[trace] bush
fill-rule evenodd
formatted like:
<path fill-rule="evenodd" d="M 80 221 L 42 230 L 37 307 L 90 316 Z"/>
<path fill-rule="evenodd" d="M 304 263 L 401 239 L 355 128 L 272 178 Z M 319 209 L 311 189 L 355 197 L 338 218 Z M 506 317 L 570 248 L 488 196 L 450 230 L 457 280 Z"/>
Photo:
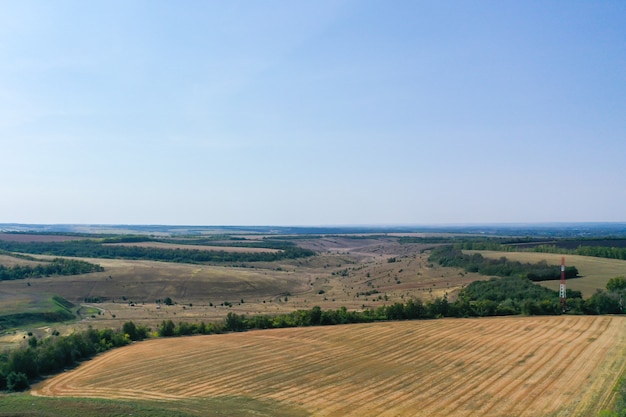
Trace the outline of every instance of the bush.
<path fill-rule="evenodd" d="M 13 371 L 8 374 L 6 382 L 8 391 L 22 391 L 30 387 L 28 380 L 28 378 L 26 374 L 22 372 L 15 372 Z"/>
<path fill-rule="evenodd" d="M 606 289 L 609 291 L 613 292 L 626 289 L 626 278 L 623 276 L 617 276 L 619 277 L 614 277 L 610 279 L 606 285 Z"/>
<path fill-rule="evenodd" d="M 164 337 L 170 337 L 174 335 L 175 326 L 171 319 L 166 321 L 163 321 L 160 327 L 159 326 L 158 332 L 159 336 Z"/>

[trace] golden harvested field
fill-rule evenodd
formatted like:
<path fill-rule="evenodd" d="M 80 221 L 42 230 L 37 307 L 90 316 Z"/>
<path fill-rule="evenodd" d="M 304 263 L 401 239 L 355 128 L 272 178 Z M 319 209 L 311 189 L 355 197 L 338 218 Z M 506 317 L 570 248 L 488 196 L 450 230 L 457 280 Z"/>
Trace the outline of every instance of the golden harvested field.
<path fill-rule="evenodd" d="M 117 246 L 142 247 L 166 249 L 181 249 L 194 250 L 219 251 L 241 253 L 272 253 L 281 252 L 281 250 L 268 248 L 248 247 L 224 246 L 193 245 L 187 244 L 176 244 L 161 242 L 152 242 L 149 241 L 145 242 L 115 243 L 106 244 L 106 245 Z"/>
<path fill-rule="evenodd" d="M 34 395 L 180 401 L 181 408 L 191 412 L 201 398 L 248 398 L 258 401 L 273 401 L 314 416 L 593 416 L 611 402 L 612 388 L 626 364 L 626 318 L 607 316 L 553 316 L 476 319 L 450 319 L 272 330 L 182 338 L 157 339 L 138 343 L 106 353 L 74 369 L 42 382 L 33 388 Z M 207 410 L 196 409 L 198 416 Z"/>
<path fill-rule="evenodd" d="M 609 279 L 618 276 L 626 276 L 626 261 L 622 260 L 583 256 L 528 252 L 509 252 L 487 251 L 464 251 L 469 253 L 474 252 L 481 253 L 484 257 L 495 258 L 505 257 L 509 259 L 517 261 L 534 263 L 545 259 L 549 264 L 560 265 L 562 256 L 565 256 L 565 263 L 569 266 L 576 266 L 579 272 L 580 278 L 572 279 L 567 280 L 567 288 L 582 291 L 583 297 L 587 298 L 594 294 L 597 288 L 604 289 Z M 559 285 L 559 281 L 545 281 L 538 283 L 544 286 L 558 291 Z"/>

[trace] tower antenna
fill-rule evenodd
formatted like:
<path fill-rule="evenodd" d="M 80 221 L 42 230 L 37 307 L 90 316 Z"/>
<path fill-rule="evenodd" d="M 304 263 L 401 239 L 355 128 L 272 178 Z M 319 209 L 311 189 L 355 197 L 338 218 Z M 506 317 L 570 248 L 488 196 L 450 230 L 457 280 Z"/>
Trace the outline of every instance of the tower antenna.
<path fill-rule="evenodd" d="M 561 273 L 560 288 L 559 292 L 560 296 L 560 300 L 562 311 L 564 314 L 566 311 L 566 295 L 565 274 L 565 262 L 564 257 L 562 257 L 561 264 Z"/>

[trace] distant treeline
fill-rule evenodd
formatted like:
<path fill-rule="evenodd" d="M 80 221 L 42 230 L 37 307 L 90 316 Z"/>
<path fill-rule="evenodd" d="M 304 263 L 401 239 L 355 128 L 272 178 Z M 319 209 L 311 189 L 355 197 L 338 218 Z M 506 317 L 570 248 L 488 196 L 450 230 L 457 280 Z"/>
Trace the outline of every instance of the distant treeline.
<path fill-rule="evenodd" d="M 212 246 L 237 247 L 261 248 L 282 250 L 295 247 L 294 243 L 288 240 L 275 238 L 252 239 L 252 240 L 241 237 L 237 237 L 226 235 L 215 235 L 207 237 L 154 238 L 144 236 L 128 235 L 105 238 L 100 241 L 102 243 L 127 243 L 150 242 L 160 242 L 173 244 L 188 245 L 192 247 L 205 245 Z"/>
<path fill-rule="evenodd" d="M 100 272 L 105 270 L 102 266 L 78 260 L 55 258 L 51 262 L 34 266 L 22 265 L 18 265 L 11 267 L 0 265 L 0 280 L 11 280 L 31 278 L 37 278 L 58 275 L 76 275 L 94 272 Z"/>
<path fill-rule="evenodd" d="M 537 243 L 532 245 L 528 244 L 516 245 L 518 244 L 504 243 L 499 240 L 490 240 L 455 242 L 454 247 L 460 250 L 486 250 L 511 252 L 528 251 L 546 253 L 566 254 L 626 260 L 626 240 L 622 239 L 607 239 L 603 240 L 589 240 L 587 245 L 585 240 L 567 240 L 546 244 L 541 244 Z M 609 243 L 616 246 L 598 246 L 602 243 L 606 244 Z M 575 243 L 579 243 L 577 247 L 571 248 Z"/>
<path fill-rule="evenodd" d="M 62 256 L 97 258 L 147 260 L 188 263 L 216 262 L 223 263 L 255 262 L 262 261 L 269 262 L 284 259 L 289 259 L 313 256 L 315 252 L 292 245 L 284 244 L 279 252 L 243 252 L 211 251 L 195 249 L 172 249 L 132 246 L 108 245 L 92 240 L 76 240 L 63 242 L 20 242 L 0 241 L 0 248 L 7 251 Z"/>
<path fill-rule="evenodd" d="M 487 244 L 492 246 L 497 245 L 520 244 L 530 244 L 534 242 L 538 242 L 538 238 L 526 237 L 483 237 L 469 236 L 454 235 L 450 236 L 426 236 L 422 237 L 416 236 L 410 236 L 400 237 L 398 241 L 402 244 L 413 243 L 451 244 L 458 244 L 458 245 L 466 243 L 479 245 L 483 244 Z"/>
<path fill-rule="evenodd" d="M 260 248 L 281 250 L 292 249 L 296 247 L 294 243 L 284 239 L 268 238 L 249 240 L 242 238 L 228 236 L 220 239 L 210 238 L 170 239 L 159 239 L 158 241 L 167 243 L 193 245 L 223 246 L 228 247 Z"/>
<path fill-rule="evenodd" d="M 490 275 L 503 277 L 512 276 L 519 276 L 527 278 L 532 281 L 556 280 L 560 279 L 560 267 L 548 265 L 545 261 L 533 264 L 509 260 L 505 256 L 498 259 L 488 259 L 477 253 L 471 254 L 464 254 L 462 251 L 451 246 L 441 246 L 433 250 L 428 261 L 435 262 L 442 266 L 463 268 L 467 272 L 475 272 L 485 275 Z M 578 272 L 577 268 L 573 266 L 565 267 L 565 277 L 568 279 L 578 277 Z"/>
<path fill-rule="evenodd" d="M 598 257 L 604 258 L 626 260 L 626 247 L 613 247 L 591 246 L 580 246 L 575 249 L 568 249 L 560 248 L 554 245 L 542 245 L 532 248 L 532 251 L 546 253 L 572 254 L 576 255 Z"/>

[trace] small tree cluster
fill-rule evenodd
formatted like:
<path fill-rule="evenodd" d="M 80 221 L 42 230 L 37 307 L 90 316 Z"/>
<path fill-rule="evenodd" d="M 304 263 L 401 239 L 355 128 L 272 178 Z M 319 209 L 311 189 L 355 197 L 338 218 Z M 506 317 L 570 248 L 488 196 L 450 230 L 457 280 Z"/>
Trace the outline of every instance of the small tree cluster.
<path fill-rule="evenodd" d="M 54 336 L 57 332 L 53 332 L 53 336 L 41 340 L 33 336 L 28 339 L 23 346 L 8 353 L 0 356 L 0 389 L 6 389 L 12 391 L 21 390 L 28 387 L 29 381 L 40 376 L 52 374 L 74 365 L 78 362 L 92 357 L 96 354 L 113 348 L 123 346 L 134 340 L 140 340 L 148 336 L 149 330 L 143 326 L 136 326 L 131 322 L 124 324 L 123 330 L 116 330 L 110 329 L 96 330 L 92 328 L 82 332 L 77 332 L 67 336 Z"/>

